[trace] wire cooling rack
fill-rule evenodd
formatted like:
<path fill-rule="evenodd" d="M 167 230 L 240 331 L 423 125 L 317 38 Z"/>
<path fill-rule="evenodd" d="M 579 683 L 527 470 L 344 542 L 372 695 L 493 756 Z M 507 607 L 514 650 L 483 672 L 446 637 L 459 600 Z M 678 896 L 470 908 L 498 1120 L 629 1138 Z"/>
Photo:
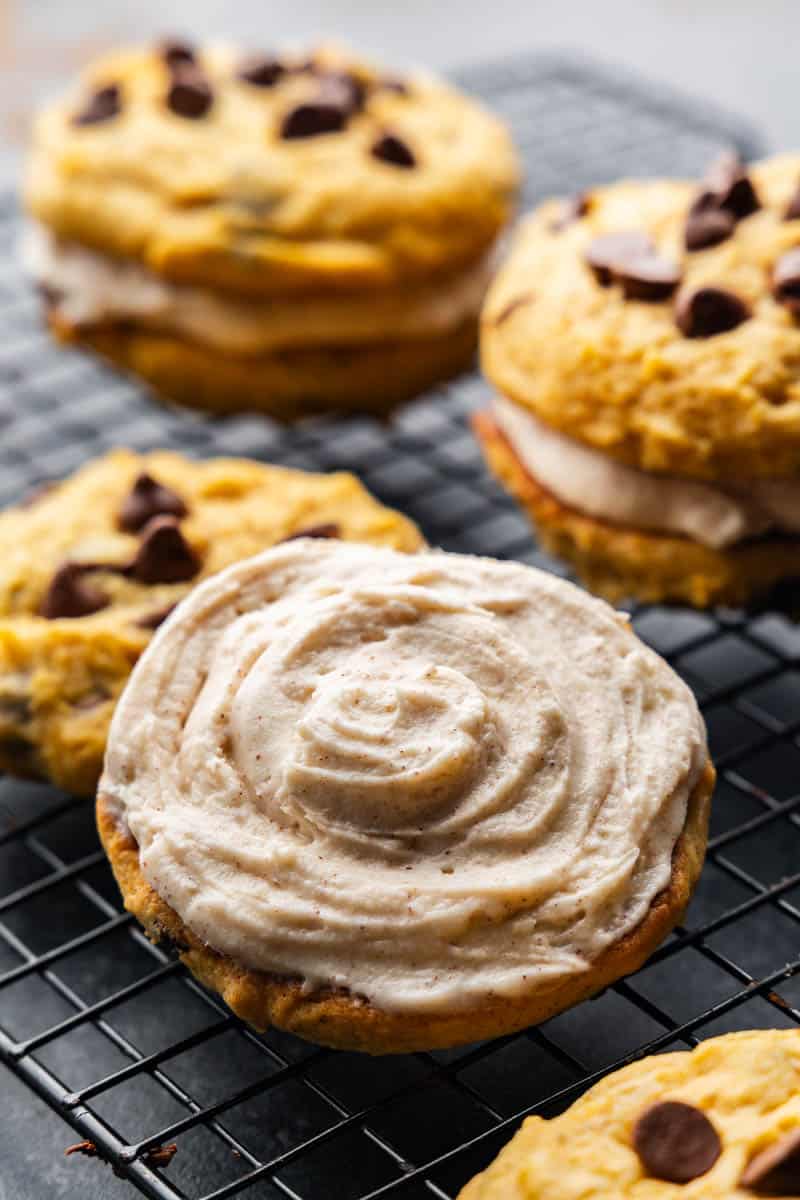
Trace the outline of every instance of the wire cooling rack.
<path fill-rule="evenodd" d="M 600 1075 L 642 1053 L 693 1045 L 698 1039 L 736 1028 L 791 1025 L 800 1021 L 800 630 L 775 611 L 706 613 L 651 607 L 633 609 L 636 629 L 688 679 L 703 705 L 720 774 L 708 861 L 686 921 L 641 971 L 592 1000 L 520 1035 L 446 1052 L 379 1060 L 320 1049 L 275 1031 L 259 1037 L 235 1019 L 164 951 L 149 944 L 122 907 L 94 831 L 92 806 L 39 786 L 0 780 L 0 1056 L 111 1165 L 148 1197 L 223 1199 L 237 1194 L 294 1200 L 376 1200 L 380 1197 L 448 1198 L 498 1151 L 525 1113 L 555 1114 Z M 509 556 L 564 572 L 538 551 L 516 507 L 488 477 L 464 418 L 487 394 L 479 378 L 471 375 L 405 408 L 389 427 L 369 420 L 318 420 L 287 431 L 253 416 L 218 422 L 156 406 L 134 383 L 49 342 L 38 321 L 36 301 L 12 265 L 19 218 L 10 199 L 0 210 L 0 503 L 11 502 L 33 483 L 71 471 L 90 455 L 120 443 L 143 449 L 167 444 L 193 454 L 241 453 L 304 468 L 355 468 L 373 492 L 416 518 L 431 541 L 452 550 Z M 570 62 L 538 59 L 512 62 L 465 77 L 513 126 L 528 163 L 527 201 L 626 173 L 697 173 L 722 142 L 736 142 L 746 155 L 757 149 L 753 136 L 720 116 L 623 78 Z M 70 1159 L 75 1194 L 88 1195 L 93 1177 L 85 1160 Z M 61 1162 L 62 1145 L 40 1147 L 43 1179 Z M 168 1167 L 156 1151 L 173 1143 L 178 1148 Z"/>

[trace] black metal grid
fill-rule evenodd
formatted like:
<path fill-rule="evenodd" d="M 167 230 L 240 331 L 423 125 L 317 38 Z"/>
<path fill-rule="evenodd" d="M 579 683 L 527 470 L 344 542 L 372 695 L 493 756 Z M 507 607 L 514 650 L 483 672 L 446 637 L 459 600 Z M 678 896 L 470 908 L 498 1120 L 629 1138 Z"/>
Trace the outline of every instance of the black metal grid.
<path fill-rule="evenodd" d="M 680 1046 L 728 1029 L 800 1023 L 800 791 L 800 630 L 779 614 L 635 607 L 635 627 L 690 681 L 703 705 L 720 774 L 708 862 L 686 921 L 641 971 L 595 999 L 520 1035 L 453 1051 L 378 1060 L 316 1048 L 274 1031 L 260 1037 L 241 1024 L 163 951 L 150 945 L 122 907 L 94 830 L 92 806 L 46 788 L 0 779 L 0 1056 L 120 1172 L 149 1197 L 197 1196 L 217 1200 L 238 1194 L 294 1200 L 448 1197 L 495 1154 L 525 1113 L 555 1114 L 597 1077 L 640 1054 Z M 283 431 L 255 416 L 217 422 L 155 406 L 137 386 L 72 351 L 53 348 L 38 322 L 36 300 L 19 277 L 11 252 L 19 220 L 10 198 L 0 210 L 0 503 L 10 502 L 33 483 L 68 472 L 89 456 L 119 442 L 143 449 L 165 444 L 192 453 L 241 453 L 311 469 L 354 468 L 379 496 L 417 518 L 431 541 L 452 550 L 510 556 L 565 573 L 536 549 L 522 516 L 486 473 L 464 418 L 487 394 L 478 377 L 469 376 L 404 409 L 390 427 L 368 420 L 321 420 Z M 748 154 L 756 145 L 747 130 L 627 79 L 561 60 L 522 60 L 466 76 L 513 124 L 529 166 L 527 201 L 627 172 L 697 172 L 720 143 L 734 141 Z M 148 1151 L 174 1141 L 179 1149 L 168 1170 L 148 1165 Z"/>

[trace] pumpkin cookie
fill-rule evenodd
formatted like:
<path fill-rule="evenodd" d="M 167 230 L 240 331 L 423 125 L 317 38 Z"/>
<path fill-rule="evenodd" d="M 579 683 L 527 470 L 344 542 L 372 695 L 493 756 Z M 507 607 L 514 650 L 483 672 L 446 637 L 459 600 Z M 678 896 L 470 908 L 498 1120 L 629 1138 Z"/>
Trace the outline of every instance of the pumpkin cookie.
<path fill-rule="evenodd" d="M 28 503 L 0 514 L 0 770 L 50 781 L 77 794 L 93 794 L 101 769 L 107 733 L 114 706 L 133 666 L 161 622 L 196 583 L 224 567 L 298 533 L 367 541 L 411 552 L 423 543 L 413 523 L 375 501 L 352 475 L 318 475 L 234 458 L 195 462 L 165 451 L 142 455 L 120 449 L 85 466 L 72 477 L 32 497 Z"/>
<path fill-rule="evenodd" d="M 146 378 L 167 396 L 211 410 L 257 409 L 285 419 L 335 407 L 380 410 L 469 364 L 474 350 L 478 312 L 489 276 L 494 245 L 511 212 L 518 179 L 517 159 L 504 126 L 466 95 L 425 74 L 398 78 L 335 47 L 322 46 L 309 55 L 253 55 L 227 47 L 168 43 L 109 55 L 92 65 L 73 94 L 40 115 L 25 182 L 25 203 L 33 219 L 24 254 L 43 293 L 51 326 L 58 336 L 85 344 Z"/>
<path fill-rule="evenodd" d="M 98 826 L 126 904 L 153 937 L 172 940 L 189 968 L 257 1029 L 273 1024 L 325 1044 L 380 1053 L 447 1046 L 510 1032 L 546 1018 L 639 966 L 680 918 L 701 868 L 713 778 L 702 720 L 689 689 L 607 604 L 550 575 L 520 564 L 426 551 L 411 556 L 371 546 L 301 539 L 237 564 L 196 588 L 159 632 L 137 665 L 115 713 L 98 799 Z"/>
<path fill-rule="evenodd" d="M 561 1115 L 549 1121 L 531 1116 L 493 1164 L 463 1189 L 458 1200 L 623 1200 L 646 1196 L 650 1200 L 741 1200 L 761 1196 L 800 1197 L 800 1030 L 765 1030 L 727 1034 L 704 1042 L 692 1051 L 650 1056 L 601 1080 Z"/>
<path fill-rule="evenodd" d="M 499 394 L 489 419 L 478 421 L 478 433 L 492 462 L 531 514 L 545 544 L 573 562 L 584 579 L 614 599 L 628 594 L 651 600 L 740 603 L 778 581 L 800 575 L 800 183 L 800 156 L 782 156 L 747 170 L 734 156 L 724 155 L 701 182 L 623 182 L 565 202 L 545 204 L 527 223 L 484 304 L 481 338 L 482 367 Z"/>

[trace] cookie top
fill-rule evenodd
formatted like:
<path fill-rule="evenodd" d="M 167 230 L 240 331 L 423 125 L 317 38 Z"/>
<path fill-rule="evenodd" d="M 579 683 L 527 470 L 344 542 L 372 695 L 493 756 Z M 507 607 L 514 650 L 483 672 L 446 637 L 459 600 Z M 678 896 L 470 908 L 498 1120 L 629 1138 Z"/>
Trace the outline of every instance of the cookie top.
<path fill-rule="evenodd" d="M 505 127 L 478 104 L 435 78 L 417 73 L 400 79 L 329 45 L 308 55 L 254 56 L 226 46 L 199 47 L 166 44 L 111 54 L 91 65 L 74 93 L 38 117 L 25 188 L 27 208 L 60 236 L 118 256 L 137 259 L 164 276 L 258 295 L 298 290 L 390 285 L 402 279 L 448 271 L 483 254 L 509 215 L 518 177 L 517 160 Z"/>
<path fill-rule="evenodd" d="M 168 451 L 139 455 L 127 450 L 116 450 L 88 464 L 65 481 L 40 492 L 25 505 L 0 513 L 0 625 L 21 621 L 48 621 L 57 637 L 71 638 L 82 624 L 112 619 L 139 631 L 144 642 L 176 602 L 200 580 L 287 537 L 310 531 L 313 536 L 362 539 L 403 550 L 416 550 L 423 541 L 412 522 L 375 501 L 351 474 L 320 475 L 226 457 L 196 463 Z"/>
<path fill-rule="evenodd" d="M 481 338 L 484 369 L 498 389 L 550 425 L 626 463 L 652 471 L 738 483 L 757 477 L 796 476 L 800 471 L 800 250 L 800 155 L 772 159 L 747 170 L 731 156 L 715 163 L 704 181 L 625 181 L 569 201 L 545 203 L 523 226 L 508 261 L 495 280 L 484 307 Z"/>
<path fill-rule="evenodd" d="M 729 1200 L 761 1195 L 800 1196 L 800 1031 L 794 1029 L 733 1033 L 703 1042 L 694 1051 L 662 1054 L 644 1059 L 605 1078 L 554 1120 L 530 1117 L 492 1165 L 464 1188 L 458 1200 L 566 1200 L 644 1198 L 648 1200 Z"/>
<path fill-rule="evenodd" d="M 522 564 L 434 552 L 406 555 L 378 547 L 320 540 L 289 542 L 232 567 L 197 587 L 155 637 L 128 683 L 111 728 L 100 796 L 134 834 L 143 876 L 201 941 L 245 967 L 364 997 L 383 1012 L 445 1014 L 545 994 L 565 979 L 584 977 L 607 949 L 635 931 L 672 880 L 674 850 L 686 826 L 688 803 L 708 762 L 704 726 L 690 690 L 610 607 L 560 579 Z"/>

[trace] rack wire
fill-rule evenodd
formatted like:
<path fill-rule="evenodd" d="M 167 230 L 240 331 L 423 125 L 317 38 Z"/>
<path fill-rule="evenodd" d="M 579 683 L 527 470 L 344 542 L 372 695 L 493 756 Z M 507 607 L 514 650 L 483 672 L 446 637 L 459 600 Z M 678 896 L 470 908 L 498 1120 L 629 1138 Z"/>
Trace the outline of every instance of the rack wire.
<path fill-rule="evenodd" d="M 788 1026 L 800 1023 L 800 791 L 800 630 L 778 611 L 697 613 L 684 609 L 633 607 L 635 628 L 688 679 L 703 706 L 720 775 L 707 865 L 686 920 L 642 970 L 594 999 L 522 1034 L 447 1052 L 377 1059 L 319 1049 L 276 1031 L 257 1036 L 200 987 L 165 950 L 151 945 L 124 911 L 94 830 L 92 806 L 41 786 L 0 779 L 0 1057 L 124 1178 L 150 1198 L 222 1200 L 240 1194 L 290 1200 L 377 1200 L 381 1197 L 447 1200 L 496 1153 L 526 1113 L 554 1115 L 602 1074 L 647 1052 L 683 1047 L 732 1028 Z M 20 227 L 14 201 L 0 201 L 0 503 L 8 503 L 45 478 L 61 476 L 114 444 L 177 447 L 190 454 L 239 453 L 310 469 L 354 468 L 377 495 L 416 518 L 431 541 L 452 550 L 512 557 L 566 573 L 538 550 L 520 513 L 487 474 L 465 419 L 487 394 L 477 375 L 468 376 L 403 409 L 389 427 L 366 419 L 316 420 L 285 431 L 256 416 L 217 422 L 156 405 L 133 383 L 73 351 L 54 347 L 39 324 L 36 299 L 18 274 L 11 251 Z M 720 144 L 733 142 L 748 156 L 758 145 L 748 129 L 633 80 L 560 58 L 538 58 L 472 71 L 463 80 L 511 122 L 529 165 L 526 202 L 628 173 L 697 173 Z M 166 1167 L 155 1152 L 173 1143 L 178 1150 Z"/>

